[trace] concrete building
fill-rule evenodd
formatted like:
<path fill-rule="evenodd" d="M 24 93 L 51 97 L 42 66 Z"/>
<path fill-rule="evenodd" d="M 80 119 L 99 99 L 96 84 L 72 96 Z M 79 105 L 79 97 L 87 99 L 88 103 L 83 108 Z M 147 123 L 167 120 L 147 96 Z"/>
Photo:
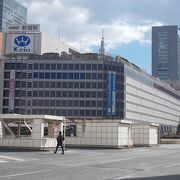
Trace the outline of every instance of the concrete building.
<path fill-rule="evenodd" d="M 4 60 L 4 77 L 2 109 L 3 113 L 32 114 L 36 115 L 40 114 L 59 115 L 64 116 L 69 119 L 118 119 L 144 123 L 153 123 L 161 125 L 162 131 L 171 130 L 179 124 L 180 110 L 180 94 L 167 84 L 151 76 L 133 64 L 120 57 L 113 58 L 108 56 L 100 56 L 97 54 L 79 54 L 75 55 L 65 54 L 59 57 L 53 54 L 40 55 L 36 55 L 16 56 L 7 56 Z"/>
<path fill-rule="evenodd" d="M 6 26 L 10 24 L 26 24 L 27 22 L 27 8 L 21 5 L 21 4 L 14 0 L 0 0 L 0 30 L 1 32 L 5 32 L 6 30 Z"/>
<path fill-rule="evenodd" d="M 156 26 L 152 27 L 152 75 L 162 80 L 166 80 L 171 83 L 174 81 L 180 80 L 180 60 L 179 56 L 180 52 L 179 43 L 178 28 L 177 24 L 172 26 Z"/>
<path fill-rule="evenodd" d="M 11 148 L 24 148 L 35 149 L 54 148 L 56 145 L 56 138 L 60 130 L 63 131 L 63 126 L 65 121 L 65 117 L 44 115 L 28 115 L 6 114 L 0 114 L 0 147 Z"/>
<path fill-rule="evenodd" d="M 12 55 L 19 54 L 17 55 L 31 54 L 38 55 L 51 52 L 60 54 L 63 52 L 69 53 L 69 51 L 73 51 L 77 53 L 79 53 L 77 49 L 63 42 L 56 39 L 57 38 L 52 37 L 46 33 L 40 32 L 40 25 L 38 24 L 28 24 L 24 25 L 9 25 L 5 34 L 5 54 Z"/>

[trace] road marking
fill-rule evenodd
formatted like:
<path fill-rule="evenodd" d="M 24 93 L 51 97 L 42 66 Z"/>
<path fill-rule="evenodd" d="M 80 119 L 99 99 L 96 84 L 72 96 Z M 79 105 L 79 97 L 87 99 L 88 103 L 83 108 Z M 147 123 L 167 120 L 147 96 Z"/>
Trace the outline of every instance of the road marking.
<path fill-rule="evenodd" d="M 180 161 L 179 163 L 170 164 L 166 166 L 164 166 L 165 168 L 172 167 L 178 165 L 180 165 Z"/>
<path fill-rule="evenodd" d="M 8 156 L 0 155 L 0 158 L 13 160 L 18 161 L 25 161 L 22 159 Z"/>
<path fill-rule="evenodd" d="M 0 164 L 2 162 L 3 163 L 8 161 L 0 160 Z"/>
<path fill-rule="evenodd" d="M 49 169 L 46 170 L 38 171 L 29 172 L 16 174 L 8 175 L 0 176 L 0 178 L 12 177 L 26 175 L 33 174 L 45 172 L 52 171 Z"/>

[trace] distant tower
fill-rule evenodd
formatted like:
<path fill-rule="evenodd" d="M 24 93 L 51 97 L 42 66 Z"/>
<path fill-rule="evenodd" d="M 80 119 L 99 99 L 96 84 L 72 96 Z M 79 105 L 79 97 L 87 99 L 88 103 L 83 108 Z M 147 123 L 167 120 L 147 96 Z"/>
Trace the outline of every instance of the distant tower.
<path fill-rule="evenodd" d="M 101 46 L 99 50 L 99 54 L 104 55 L 105 55 L 104 41 L 104 29 L 102 29 L 102 35 Z"/>

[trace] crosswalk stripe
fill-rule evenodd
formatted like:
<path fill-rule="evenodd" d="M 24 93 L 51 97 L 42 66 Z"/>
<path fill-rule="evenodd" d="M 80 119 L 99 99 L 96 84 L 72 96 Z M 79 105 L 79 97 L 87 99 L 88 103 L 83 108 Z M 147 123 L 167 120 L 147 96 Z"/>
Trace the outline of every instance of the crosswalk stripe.
<path fill-rule="evenodd" d="M 22 159 L 8 156 L 0 155 L 0 158 L 4 159 L 8 159 L 18 161 L 25 161 Z"/>
<path fill-rule="evenodd" d="M 1 163 L 7 162 L 8 161 L 0 160 L 0 164 Z"/>

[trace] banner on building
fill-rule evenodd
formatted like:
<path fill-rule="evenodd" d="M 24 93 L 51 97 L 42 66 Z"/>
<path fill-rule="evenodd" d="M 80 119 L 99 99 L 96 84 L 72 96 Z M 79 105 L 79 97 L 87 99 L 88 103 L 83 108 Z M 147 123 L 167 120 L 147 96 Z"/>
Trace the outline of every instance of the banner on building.
<path fill-rule="evenodd" d="M 107 107 L 108 113 L 107 111 L 108 116 L 115 116 L 116 106 L 116 72 L 112 71 L 108 71 L 108 94 L 107 103 Z"/>
<path fill-rule="evenodd" d="M 40 32 L 40 24 L 25 24 L 21 25 L 17 24 L 13 24 L 11 25 L 7 25 L 6 30 L 6 32 L 14 32 L 12 33 L 16 32 L 29 33 L 36 33 Z"/>
<path fill-rule="evenodd" d="M 14 111 L 14 104 L 15 98 L 14 94 L 15 88 L 15 70 L 11 70 L 10 73 L 9 88 L 9 107 L 8 111 L 13 113 Z"/>

